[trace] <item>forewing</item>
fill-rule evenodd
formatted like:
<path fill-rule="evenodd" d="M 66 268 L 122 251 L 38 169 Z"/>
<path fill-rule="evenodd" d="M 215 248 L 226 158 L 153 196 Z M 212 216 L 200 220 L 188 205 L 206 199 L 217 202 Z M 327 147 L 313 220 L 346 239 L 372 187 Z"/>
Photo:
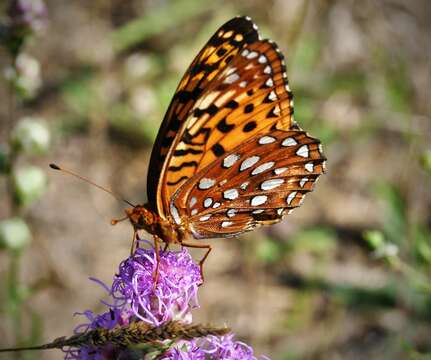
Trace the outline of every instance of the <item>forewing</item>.
<path fill-rule="evenodd" d="M 159 191 L 159 204 L 165 213 L 169 214 L 171 200 L 174 194 L 190 179 L 213 162 L 222 157 L 232 149 L 263 132 L 267 131 L 271 128 L 283 130 L 291 129 L 293 121 L 292 95 L 288 87 L 283 58 L 275 43 L 267 40 L 258 40 L 246 45 L 236 54 L 225 68 L 217 73 L 189 110 L 188 116 L 170 149 L 160 176 Z"/>
<path fill-rule="evenodd" d="M 287 131 L 267 128 L 262 134 L 247 141 L 221 156 L 188 182 L 176 193 L 171 205 L 172 211 L 175 215 L 174 220 L 179 223 L 187 221 L 187 225 L 195 238 L 229 237 L 251 230 L 260 225 L 277 223 L 294 208 L 300 206 L 306 193 L 312 190 L 313 186 L 320 174 L 324 173 L 325 163 L 319 140 L 311 137 L 301 130 L 295 129 Z"/>
<path fill-rule="evenodd" d="M 166 186 L 173 187 L 166 183 L 176 181 L 162 175 L 170 164 L 169 157 L 173 155 L 170 151 L 179 141 L 184 129 L 184 124 L 190 121 L 190 112 L 207 91 L 210 83 L 222 72 L 238 53 L 246 46 L 258 40 L 258 34 L 252 21 L 245 17 L 237 17 L 224 24 L 210 39 L 196 57 L 181 80 L 165 116 L 153 147 L 149 168 L 147 184 L 147 193 L 149 204 L 163 216 L 166 213 L 161 201 L 162 192 Z M 170 192 L 164 194 L 168 197 Z"/>

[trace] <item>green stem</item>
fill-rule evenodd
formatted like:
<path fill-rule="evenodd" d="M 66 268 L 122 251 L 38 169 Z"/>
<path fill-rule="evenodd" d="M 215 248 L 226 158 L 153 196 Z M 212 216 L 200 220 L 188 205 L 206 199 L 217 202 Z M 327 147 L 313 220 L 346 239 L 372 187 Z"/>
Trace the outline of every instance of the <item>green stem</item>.
<path fill-rule="evenodd" d="M 19 345 L 22 340 L 22 332 L 21 328 L 22 322 L 22 300 L 19 292 L 20 266 L 21 252 L 12 250 L 10 253 L 10 263 L 7 282 L 8 307 L 12 330 L 15 340 L 15 344 Z M 9 159 L 10 167 L 8 175 L 7 183 L 9 198 L 9 212 L 11 217 L 19 215 L 21 211 L 20 207 L 15 201 L 13 188 L 12 177 L 17 159 L 17 155 L 14 149 L 10 148 Z M 15 90 L 13 82 L 10 82 L 9 87 L 8 125 L 6 130 L 9 144 L 11 144 L 11 133 L 13 128 L 15 115 L 14 115 L 16 107 L 15 100 Z M 16 73 L 16 56 L 12 56 L 12 67 Z M 17 355 L 17 359 L 21 358 L 21 355 Z"/>
<path fill-rule="evenodd" d="M 15 342 L 18 346 L 21 342 L 22 337 L 21 326 L 22 319 L 21 315 L 22 305 L 21 297 L 19 291 L 20 265 L 21 253 L 18 251 L 11 251 L 11 258 L 8 275 L 8 280 L 7 284 L 8 290 L 8 294 L 9 312 L 12 323 L 12 327 L 15 339 Z"/>

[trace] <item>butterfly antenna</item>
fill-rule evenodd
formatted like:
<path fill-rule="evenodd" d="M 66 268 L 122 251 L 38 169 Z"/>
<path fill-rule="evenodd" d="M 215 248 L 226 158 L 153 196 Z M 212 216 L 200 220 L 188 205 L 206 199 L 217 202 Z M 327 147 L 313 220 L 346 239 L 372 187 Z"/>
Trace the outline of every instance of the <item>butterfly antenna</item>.
<path fill-rule="evenodd" d="M 61 167 L 53 163 L 49 164 L 50 168 L 66 173 L 75 177 L 92 185 L 108 193 L 115 198 L 120 201 L 122 201 L 133 207 L 137 206 L 126 200 L 120 197 L 116 194 L 110 190 L 102 186 L 97 184 L 90 180 L 71 171 L 67 169 Z"/>

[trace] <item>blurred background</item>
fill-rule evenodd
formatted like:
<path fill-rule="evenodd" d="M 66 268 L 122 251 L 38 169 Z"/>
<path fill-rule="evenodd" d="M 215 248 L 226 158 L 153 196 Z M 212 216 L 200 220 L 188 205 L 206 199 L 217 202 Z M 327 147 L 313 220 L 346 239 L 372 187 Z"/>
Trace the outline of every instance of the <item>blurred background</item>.
<path fill-rule="evenodd" d="M 194 312 L 194 321 L 230 326 L 256 353 L 279 359 L 431 359 L 431 148 L 430 95 L 431 63 L 431 6 L 428 0 L 337 1 L 269 0 L 236 1 L 168 0 L 62 0 L 4 1 L 0 1 L 0 70 L 0 347 L 41 343 L 71 332 L 84 319 L 73 315 L 76 311 L 104 309 L 100 302 L 106 292 L 88 279 L 90 275 L 110 284 L 119 262 L 128 255 L 132 231 L 129 223 L 110 226 L 110 220 L 123 215 L 123 205 L 105 193 L 85 183 L 49 170 L 47 164 L 54 161 L 111 189 L 133 202 L 145 203 L 146 175 L 152 144 L 165 111 L 183 72 L 206 41 L 219 26 L 236 14 L 250 15 L 258 25 L 263 36 L 274 39 L 286 56 L 289 80 L 295 96 L 295 114 L 300 126 L 322 140 L 328 161 L 328 171 L 302 206 L 280 224 L 253 232 L 237 239 L 211 241 L 214 249 L 206 263 L 206 283 L 200 290 L 200 309 Z M 61 359 L 59 350 L 44 353 L 6 354 L 0 359 Z"/>

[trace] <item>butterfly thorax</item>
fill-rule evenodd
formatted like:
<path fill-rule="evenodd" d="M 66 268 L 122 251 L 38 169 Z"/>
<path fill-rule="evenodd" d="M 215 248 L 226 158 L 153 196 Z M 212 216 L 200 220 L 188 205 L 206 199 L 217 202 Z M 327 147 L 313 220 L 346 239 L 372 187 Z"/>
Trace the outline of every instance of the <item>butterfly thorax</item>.
<path fill-rule="evenodd" d="M 132 208 L 127 208 L 125 211 L 129 219 L 135 230 L 144 230 L 151 234 L 159 237 L 163 241 L 167 243 L 181 243 L 185 237 L 185 233 L 178 227 L 173 227 L 171 223 L 168 220 L 164 219 L 150 209 L 148 205 L 138 205 Z"/>

